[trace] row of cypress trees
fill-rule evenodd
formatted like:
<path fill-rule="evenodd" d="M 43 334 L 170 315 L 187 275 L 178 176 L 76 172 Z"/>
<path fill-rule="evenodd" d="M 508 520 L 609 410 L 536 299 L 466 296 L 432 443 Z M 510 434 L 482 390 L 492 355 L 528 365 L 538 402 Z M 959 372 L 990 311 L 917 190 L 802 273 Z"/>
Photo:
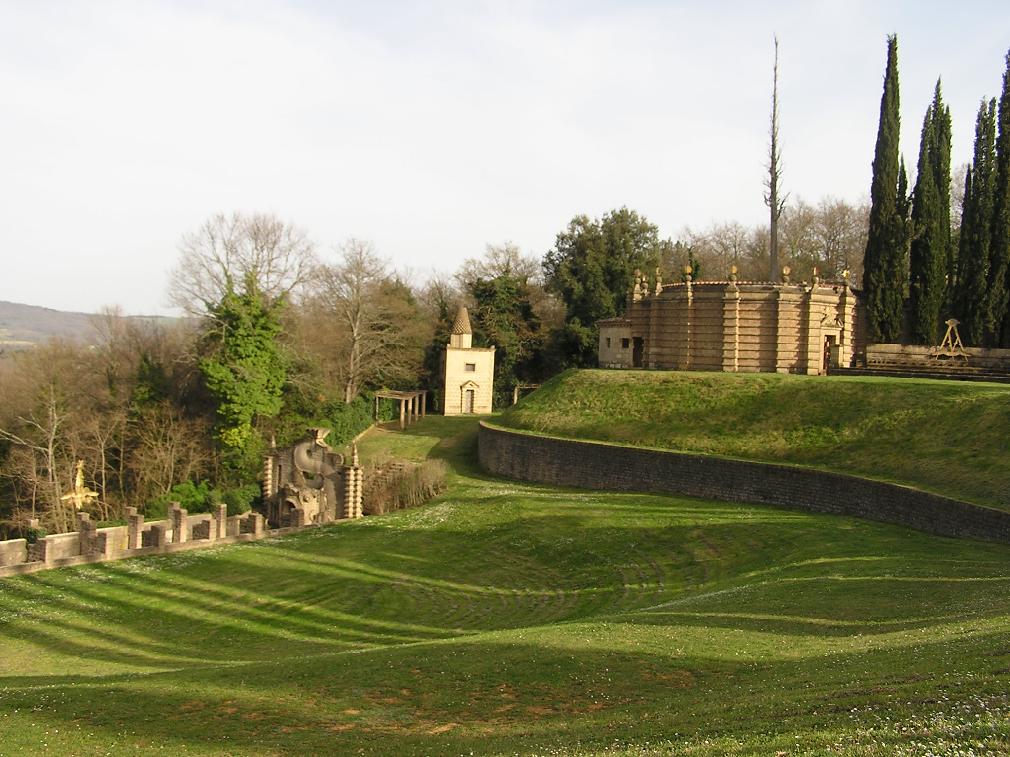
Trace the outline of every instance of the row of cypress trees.
<path fill-rule="evenodd" d="M 961 321 L 961 336 L 967 344 L 1010 347 L 1010 120 L 1010 51 L 1007 55 L 1000 100 L 982 101 L 977 118 L 973 161 L 966 174 L 959 238 L 954 239 L 951 229 L 951 117 L 949 107 L 944 104 L 939 80 L 923 121 L 915 185 L 909 195 L 907 173 L 899 150 L 900 109 L 896 36 L 888 37 L 887 60 L 874 160 L 868 237 L 864 260 L 864 284 L 870 342 L 899 342 L 905 334 L 912 343 L 936 344 L 942 322 L 951 315 Z"/>

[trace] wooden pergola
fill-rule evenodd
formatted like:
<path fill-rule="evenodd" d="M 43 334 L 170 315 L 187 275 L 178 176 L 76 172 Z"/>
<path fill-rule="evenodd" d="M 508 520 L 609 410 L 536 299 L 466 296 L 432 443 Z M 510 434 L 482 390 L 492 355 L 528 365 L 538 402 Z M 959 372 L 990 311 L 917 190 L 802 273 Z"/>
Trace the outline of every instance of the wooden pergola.
<path fill-rule="evenodd" d="M 374 393 L 373 419 L 378 421 L 379 413 L 379 399 L 390 399 L 399 402 L 399 429 L 404 429 L 408 424 L 425 417 L 426 407 L 426 396 L 429 390 L 421 390 L 399 391 L 386 390 Z"/>

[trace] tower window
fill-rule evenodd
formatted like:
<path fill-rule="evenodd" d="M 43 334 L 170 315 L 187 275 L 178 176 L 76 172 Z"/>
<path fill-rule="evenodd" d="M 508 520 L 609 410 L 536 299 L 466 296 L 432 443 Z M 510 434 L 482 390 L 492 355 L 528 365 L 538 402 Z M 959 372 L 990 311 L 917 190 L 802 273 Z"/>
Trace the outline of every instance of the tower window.
<path fill-rule="evenodd" d="M 622 349 L 628 349 L 630 346 L 630 339 L 626 338 L 622 338 L 621 341 L 621 345 Z"/>
<path fill-rule="evenodd" d="M 465 372 L 475 372 L 476 370 L 476 364 L 474 363 L 465 363 L 464 368 Z"/>

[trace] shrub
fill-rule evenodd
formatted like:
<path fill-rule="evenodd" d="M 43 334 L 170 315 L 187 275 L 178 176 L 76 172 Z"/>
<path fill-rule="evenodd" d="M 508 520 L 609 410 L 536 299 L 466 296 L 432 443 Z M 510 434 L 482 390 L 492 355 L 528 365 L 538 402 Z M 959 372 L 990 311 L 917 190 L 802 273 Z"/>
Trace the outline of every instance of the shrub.
<path fill-rule="evenodd" d="M 227 506 L 228 516 L 241 515 L 251 510 L 253 506 L 259 499 L 261 495 L 260 487 L 256 484 L 248 484 L 226 489 L 220 494 L 220 501 Z"/>
<path fill-rule="evenodd" d="M 24 530 L 24 537 L 28 544 L 34 544 L 48 535 L 48 530 L 40 526 L 38 527 L 29 527 Z"/>
<path fill-rule="evenodd" d="M 392 511 L 421 505 L 439 494 L 446 489 L 448 468 L 443 460 L 428 460 L 419 465 L 400 461 L 393 461 L 366 473 L 363 494 L 363 512 L 367 515 L 378 515 Z"/>
<path fill-rule="evenodd" d="M 152 519 L 164 517 L 171 502 L 179 502 L 181 507 L 185 509 L 190 513 L 210 513 L 221 496 L 219 491 L 211 487 L 210 483 L 206 481 L 195 483 L 191 481 L 185 481 L 172 487 L 168 492 L 153 499 L 145 506 L 145 516 Z"/>
<path fill-rule="evenodd" d="M 332 430 L 325 441 L 333 447 L 338 449 L 349 442 L 373 423 L 372 414 L 372 397 L 362 395 L 348 404 L 338 400 L 321 403 L 313 412 L 287 412 L 281 419 L 276 434 L 277 445 L 282 447 L 292 443 L 303 436 L 308 427 L 324 427 Z M 380 404 L 380 418 L 390 413 Z"/>

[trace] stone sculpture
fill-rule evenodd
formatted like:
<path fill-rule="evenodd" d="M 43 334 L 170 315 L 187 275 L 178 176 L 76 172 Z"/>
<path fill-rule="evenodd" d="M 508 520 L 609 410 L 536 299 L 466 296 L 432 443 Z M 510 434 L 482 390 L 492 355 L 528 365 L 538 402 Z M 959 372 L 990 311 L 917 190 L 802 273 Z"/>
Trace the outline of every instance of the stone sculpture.
<path fill-rule="evenodd" d="M 290 527 L 331 522 L 338 519 L 361 517 L 361 490 L 363 474 L 358 458 L 356 447 L 352 445 L 351 460 L 346 463 L 343 455 L 335 451 L 324 441 L 330 430 L 326 428 L 310 428 L 306 437 L 290 447 L 282 450 L 273 449 L 264 461 L 263 480 L 263 499 L 266 506 L 268 520 L 277 527 Z"/>

